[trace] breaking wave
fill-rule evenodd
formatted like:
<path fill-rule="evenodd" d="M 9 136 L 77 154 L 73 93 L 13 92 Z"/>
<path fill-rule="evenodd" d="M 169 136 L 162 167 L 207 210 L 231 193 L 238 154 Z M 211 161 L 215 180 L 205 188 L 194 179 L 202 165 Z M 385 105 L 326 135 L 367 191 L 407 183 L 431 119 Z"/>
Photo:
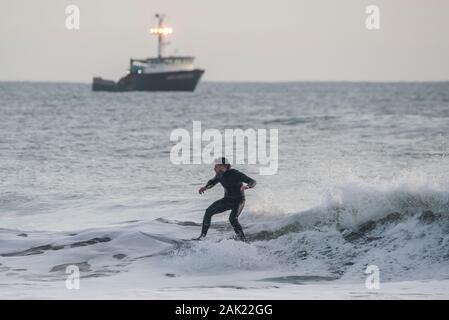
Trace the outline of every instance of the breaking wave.
<path fill-rule="evenodd" d="M 3 243 L 0 255 L 0 275 L 28 280 L 45 281 L 65 278 L 65 266 L 72 264 L 77 264 L 85 277 L 101 277 L 133 272 L 135 265 L 151 259 L 151 266 L 163 270 L 167 276 L 199 275 L 214 273 L 266 270 L 287 272 L 304 277 L 350 281 L 364 279 L 366 267 L 373 264 L 379 267 L 382 281 L 441 279 L 449 278 L 449 192 L 443 188 L 431 187 L 409 187 L 402 185 L 383 187 L 356 184 L 352 184 L 329 193 L 321 205 L 302 212 L 281 216 L 261 215 L 249 212 L 241 218 L 250 242 L 244 243 L 232 240 L 233 231 L 227 222 L 213 222 L 210 236 L 204 241 L 182 241 L 198 234 L 199 224 L 191 221 L 176 221 L 162 218 L 147 222 L 136 221 L 110 228 L 81 230 L 76 232 L 49 232 L 0 229 L 0 239 Z"/>
<path fill-rule="evenodd" d="M 229 240 L 213 240 L 172 252 L 171 256 L 175 264 L 181 264 L 185 270 L 196 272 L 218 269 L 255 270 L 269 268 L 298 273 L 302 275 L 318 275 L 335 279 L 347 280 L 366 279 L 365 271 L 368 265 L 375 265 L 379 267 L 383 281 L 434 279 L 449 278 L 449 193 L 447 189 L 424 185 L 411 187 L 406 184 L 387 185 L 382 187 L 358 183 L 346 185 L 328 194 L 322 205 L 302 212 L 285 216 L 250 214 L 241 218 L 251 244 L 244 244 Z M 228 232 L 232 235 L 232 229 L 228 228 Z"/>
<path fill-rule="evenodd" d="M 289 216 L 278 222 L 271 221 L 262 225 L 253 224 L 248 231 L 252 240 L 258 243 L 281 263 L 296 267 L 304 273 L 325 274 L 343 279 L 365 278 L 364 271 L 368 265 L 378 265 L 384 281 L 395 280 L 440 279 L 449 278 L 449 192 L 443 189 L 421 186 L 414 188 L 402 185 L 379 187 L 360 184 L 341 187 L 337 192 L 329 194 L 324 204 L 315 208 Z"/>

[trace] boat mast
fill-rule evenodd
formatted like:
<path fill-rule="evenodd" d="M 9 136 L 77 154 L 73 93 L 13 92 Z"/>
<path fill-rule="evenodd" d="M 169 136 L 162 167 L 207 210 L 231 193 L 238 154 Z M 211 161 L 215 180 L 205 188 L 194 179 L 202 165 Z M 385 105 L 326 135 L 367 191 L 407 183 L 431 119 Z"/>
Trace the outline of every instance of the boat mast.
<path fill-rule="evenodd" d="M 157 28 L 153 28 L 150 30 L 151 34 L 157 35 L 158 37 L 158 58 L 160 59 L 162 58 L 162 54 L 163 46 L 165 45 L 164 38 L 166 36 L 172 33 L 174 29 L 166 27 L 165 26 L 164 28 L 163 23 L 165 16 L 164 14 L 156 14 L 155 16 L 158 20 L 158 26 Z"/>
<path fill-rule="evenodd" d="M 159 33 L 158 36 L 158 58 L 161 58 L 162 56 L 162 48 L 163 42 L 162 37 L 162 33 Z M 156 14 L 156 18 L 158 18 L 158 28 L 162 30 L 163 22 L 165 16 L 163 15 Z"/>

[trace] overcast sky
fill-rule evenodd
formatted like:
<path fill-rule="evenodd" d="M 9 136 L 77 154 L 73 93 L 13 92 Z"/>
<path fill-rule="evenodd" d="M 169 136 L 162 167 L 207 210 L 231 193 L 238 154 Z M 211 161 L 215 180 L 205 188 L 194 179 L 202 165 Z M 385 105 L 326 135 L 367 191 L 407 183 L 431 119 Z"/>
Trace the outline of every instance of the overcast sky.
<path fill-rule="evenodd" d="M 206 70 L 203 80 L 222 81 L 316 81 L 336 80 L 355 81 L 414 81 L 449 80 L 449 1 L 444 0 L 225 0 L 39 0 L 0 0 L 0 80 L 65 81 L 90 82 L 94 75 L 116 80 L 126 73 L 130 57 L 142 58 L 156 55 L 156 38 L 149 34 L 149 29 L 157 24 L 153 14 L 160 11 L 167 14 L 166 24 L 175 29 L 166 52 L 197 56 L 196 65 Z M 65 7 L 75 3 L 80 9 L 80 31 L 68 31 L 65 25 Z M 380 7 L 380 30 L 367 30 L 365 26 L 366 14 L 365 9 L 370 3 Z"/>

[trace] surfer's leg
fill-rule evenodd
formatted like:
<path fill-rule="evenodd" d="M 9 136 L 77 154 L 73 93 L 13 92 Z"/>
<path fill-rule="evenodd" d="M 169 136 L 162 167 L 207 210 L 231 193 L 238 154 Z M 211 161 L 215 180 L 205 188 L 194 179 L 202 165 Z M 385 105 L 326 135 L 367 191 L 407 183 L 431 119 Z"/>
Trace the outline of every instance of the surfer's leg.
<path fill-rule="evenodd" d="M 205 213 L 204 215 L 201 234 L 200 238 L 206 236 L 211 223 L 211 219 L 214 214 L 217 214 L 231 209 L 229 203 L 228 203 L 223 199 L 221 199 L 216 201 L 207 208 Z"/>
<path fill-rule="evenodd" d="M 230 214 L 229 219 L 230 222 L 233 227 L 235 232 L 240 240 L 245 240 L 245 235 L 244 235 L 242 227 L 239 222 L 238 219 L 239 216 L 242 211 L 245 204 L 245 199 L 243 199 L 235 205 L 234 206 Z"/>

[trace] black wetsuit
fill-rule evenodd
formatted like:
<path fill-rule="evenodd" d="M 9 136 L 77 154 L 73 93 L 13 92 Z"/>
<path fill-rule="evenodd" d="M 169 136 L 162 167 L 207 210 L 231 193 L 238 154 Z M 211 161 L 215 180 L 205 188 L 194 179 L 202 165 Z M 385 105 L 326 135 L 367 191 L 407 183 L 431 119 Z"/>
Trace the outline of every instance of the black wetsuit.
<path fill-rule="evenodd" d="M 245 196 L 244 191 L 240 191 L 243 181 L 251 188 L 256 185 L 256 181 L 237 170 L 233 169 L 229 169 L 223 173 L 217 174 L 213 179 L 209 180 L 205 187 L 209 189 L 219 183 L 224 187 L 225 193 L 223 198 L 215 202 L 207 208 L 203 220 L 201 237 L 205 237 L 209 228 L 211 223 L 211 219 L 214 214 L 221 213 L 228 210 L 231 210 L 229 220 L 235 231 L 235 232 L 240 239 L 244 239 L 244 234 L 241 226 L 238 221 L 238 218 L 245 204 Z"/>

